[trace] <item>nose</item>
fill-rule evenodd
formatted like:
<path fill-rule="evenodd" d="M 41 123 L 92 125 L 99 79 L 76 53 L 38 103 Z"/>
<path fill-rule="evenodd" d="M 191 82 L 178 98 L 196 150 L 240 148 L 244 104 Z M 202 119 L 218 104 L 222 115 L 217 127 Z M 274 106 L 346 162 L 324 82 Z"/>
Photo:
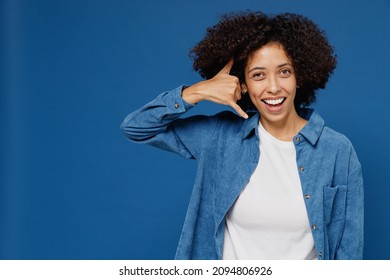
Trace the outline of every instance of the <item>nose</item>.
<path fill-rule="evenodd" d="M 278 79 L 274 76 L 270 76 L 272 77 L 269 77 L 268 86 L 267 90 L 269 93 L 276 94 L 280 92 L 281 90 Z"/>

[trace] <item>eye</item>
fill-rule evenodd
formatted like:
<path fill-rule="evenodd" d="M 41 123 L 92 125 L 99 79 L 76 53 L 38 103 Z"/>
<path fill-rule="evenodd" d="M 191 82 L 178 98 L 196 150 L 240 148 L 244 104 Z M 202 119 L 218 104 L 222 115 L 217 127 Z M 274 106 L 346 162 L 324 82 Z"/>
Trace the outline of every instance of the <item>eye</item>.
<path fill-rule="evenodd" d="M 262 72 L 257 72 L 252 74 L 252 79 L 257 81 L 261 80 L 265 78 L 265 74 Z"/>
<path fill-rule="evenodd" d="M 286 78 L 290 77 L 292 74 L 292 70 L 288 69 L 281 69 L 279 73 L 280 73 L 281 77 Z"/>

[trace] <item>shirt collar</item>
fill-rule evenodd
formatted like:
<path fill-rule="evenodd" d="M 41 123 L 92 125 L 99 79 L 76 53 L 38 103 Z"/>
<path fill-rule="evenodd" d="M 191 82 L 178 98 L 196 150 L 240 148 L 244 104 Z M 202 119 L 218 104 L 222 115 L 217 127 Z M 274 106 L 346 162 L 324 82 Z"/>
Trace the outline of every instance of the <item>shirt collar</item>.
<path fill-rule="evenodd" d="M 320 136 L 325 125 L 325 123 L 321 116 L 313 109 L 309 108 L 302 108 L 298 111 L 300 116 L 309 122 L 303 127 L 299 133 L 303 136 L 314 146 L 317 142 Z M 256 112 L 245 122 L 244 133 L 243 138 L 246 138 L 252 134 L 257 129 L 260 116 L 258 112 Z"/>
<path fill-rule="evenodd" d="M 252 134 L 253 131 L 256 131 L 258 124 L 260 115 L 257 111 L 253 114 L 248 113 L 249 117 L 250 116 L 248 120 L 245 122 L 244 123 L 244 132 L 243 137 L 244 139 L 248 137 Z"/>
<path fill-rule="evenodd" d="M 325 121 L 322 118 L 314 109 L 308 108 L 302 108 L 299 112 L 300 116 L 308 121 L 308 123 L 303 127 L 299 133 L 303 136 L 314 146 L 317 142 L 322 132 L 325 125 Z"/>

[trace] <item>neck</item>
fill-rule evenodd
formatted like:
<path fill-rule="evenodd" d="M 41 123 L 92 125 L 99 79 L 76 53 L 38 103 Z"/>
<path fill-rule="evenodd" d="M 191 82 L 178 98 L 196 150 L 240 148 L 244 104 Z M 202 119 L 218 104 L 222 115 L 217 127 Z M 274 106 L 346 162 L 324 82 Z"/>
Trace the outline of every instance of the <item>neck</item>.
<path fill-rule="evenodd" d="M 283 120 L 277 121 L 270 121 L 260 117 L 260 121 L 263 127 L 274 137 L 280 140 L 285 141 L 292 141 L 293 137 L 304 127 L 307 122 L 306 120 L 302 118 L 296 113 L 289 117 Z"/>

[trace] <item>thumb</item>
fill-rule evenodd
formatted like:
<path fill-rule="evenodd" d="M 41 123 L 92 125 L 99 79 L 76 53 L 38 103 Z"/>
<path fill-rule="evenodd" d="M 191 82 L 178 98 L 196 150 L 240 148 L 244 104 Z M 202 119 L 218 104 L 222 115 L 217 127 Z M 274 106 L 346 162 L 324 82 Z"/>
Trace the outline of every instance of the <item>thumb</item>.
<path fill-rule="evenodd" d="M 232 57 L 227 64 L 221 69 L 219 73 L 222 73 L 229 74 L 234 63 L 234 61 Z"/>

